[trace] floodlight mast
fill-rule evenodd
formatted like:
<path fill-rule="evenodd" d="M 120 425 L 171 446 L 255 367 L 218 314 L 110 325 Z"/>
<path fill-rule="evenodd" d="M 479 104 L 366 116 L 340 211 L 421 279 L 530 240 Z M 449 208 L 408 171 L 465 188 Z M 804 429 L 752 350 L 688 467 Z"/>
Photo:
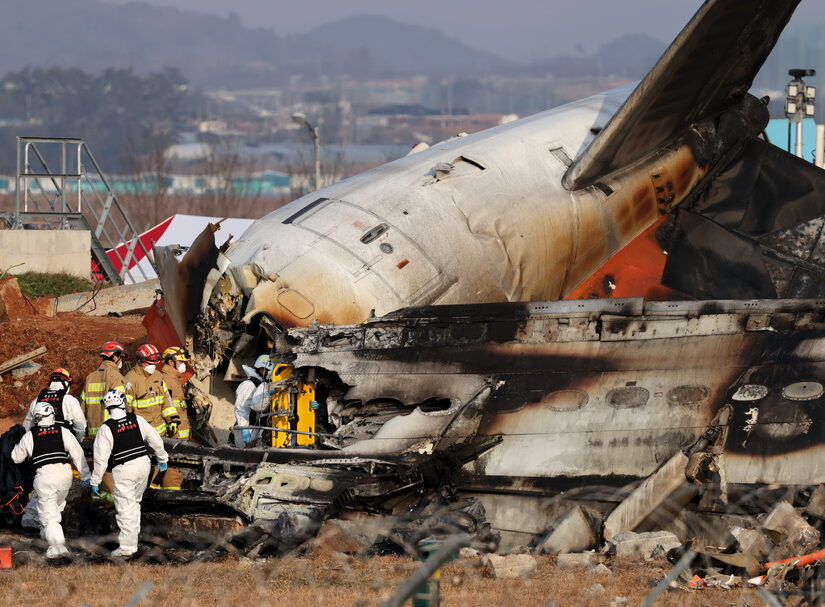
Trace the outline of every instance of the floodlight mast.
<path fill-rule="evenodd" d="M 796 125 L 796 144 L 795 155 L 803 159 L 803 121 L 805 117 L 814 117 L 815 113 L 814 101 L 816 94 L 816 88 L 812 86 L 807 86 L 804 80 L 805 77 L 813 77 L 817 72 L 813 69 L 790 69 L 788 73 L 793 79 L 786 87 L 785 113 L 787 118 Z"/>

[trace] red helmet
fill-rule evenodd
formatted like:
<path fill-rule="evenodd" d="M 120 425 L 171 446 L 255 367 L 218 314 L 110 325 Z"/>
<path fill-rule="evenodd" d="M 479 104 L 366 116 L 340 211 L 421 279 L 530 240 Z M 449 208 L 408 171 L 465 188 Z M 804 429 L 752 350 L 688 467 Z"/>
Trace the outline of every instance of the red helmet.
<path fill-rule="evenodd" d="M 162 362 L 162 356 L 158 349 L 153 344 L 144 344 L 137 349 L 136 354 L 136 358 L 141 362 L 147 362 L 155 364 L 158 364 Z"/>
<path fill-rule="evenodd" d="M 49 380 L 60 380 L 64 381 L 69 384 L 73 383 L 72 382 L 72 378 L 70 373 L 67 369 L 63 368 L 57 368 L 49 375 Z"/>
<path fill-rule="evenodd" d="M 108 341 L 101 346 L 99 353 L 100 356 L 106 358 L 110 358 L 118 354 L 125 359 L 128 355 L 126 350 L 119 342 L 113 341 Z"/>

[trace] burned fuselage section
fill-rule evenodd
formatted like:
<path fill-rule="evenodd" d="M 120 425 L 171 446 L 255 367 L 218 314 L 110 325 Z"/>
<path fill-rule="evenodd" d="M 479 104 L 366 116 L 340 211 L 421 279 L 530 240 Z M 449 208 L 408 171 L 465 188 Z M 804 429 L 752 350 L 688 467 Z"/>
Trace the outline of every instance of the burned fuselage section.
<path fill-rule="evenodd" d="M 306 449 L 226 450 L 220 457 L 210 456 L 204 487 L 250 518 L 272 518 L 302 505 L 318 516 L 355 509 L 388 513 L 409 508 L 420 495 L 449 486 L 451 494 L 479 500 L 493 528 L 514 544 L 531 542 L 560 512 L 546 501 L 553 495 L 614 506 L 628 496 L 627 488 L 666 469 L 681 466 L 680 478 L 727 485 L 814 485 L 825 481 L 825 468 L 816 464 L 825 451 L 825 300 L 645 302 L 640 298 L 411 308 L 357 325 L 316 325 L 288 330 L 284 340 L 294 379 L 313 383 L 319 401 L 317 440 Z M 233 469 L 221 483 L 207 480 L 239 456 L 248 459 L 242 470 Z"/>

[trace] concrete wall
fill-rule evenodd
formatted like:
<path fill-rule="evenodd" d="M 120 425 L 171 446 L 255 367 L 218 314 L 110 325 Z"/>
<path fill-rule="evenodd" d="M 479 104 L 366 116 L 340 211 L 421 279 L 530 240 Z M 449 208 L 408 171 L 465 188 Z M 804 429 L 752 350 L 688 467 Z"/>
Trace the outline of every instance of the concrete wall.
<path fill-rule="evenodd" d="M 107 287 L 95 293 L 89 292 L 70 294 L 56 298 L 56 312 L 69 312 L 78 311 L 89 315 L 102 316 L 109 314 L 110 312 L 127 313 L 145 310 L 151 306 L 155 299 L 155 291 L 160 288 L 159 278 L 131 285 Z"/>
<path fill-rule="evenodd" d="M 21 274 L 26 272 L 63 273 L 89 279 L 91 271 L 91 237 L 89 231 L 71 230 L 0 230 L 0 272 L 17 264 L 23 264 L 10 270 L 10 274 Z"/>

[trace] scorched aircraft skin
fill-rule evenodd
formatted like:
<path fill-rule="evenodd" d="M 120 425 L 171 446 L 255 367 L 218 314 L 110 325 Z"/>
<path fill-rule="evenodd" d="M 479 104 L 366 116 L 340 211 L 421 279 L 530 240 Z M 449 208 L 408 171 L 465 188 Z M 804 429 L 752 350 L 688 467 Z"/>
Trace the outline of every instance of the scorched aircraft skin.
<path fill-rule="evenodd" d="M 155 250 L 167 313 L 179 341 L 193 348 L 195 372 L 215 406 L 212 422 L 222 439 L 233 421 L 225 381 L 242 380 L 241 368 L 264 350 L 295 366 L 296 374 L 317 384 L 324 449 L 352 462 L 448 457 L 461 490 L 479 496 L 498 527 L 523 540 L 549 524 L 539 498 L 572 486 L 617 484 L 653 474 L 682 448 L 725 448 L 727 482 L 811 484 L 825 481 L 825 473 L 809 459 L 822 460 L 823 300 L 785 301 L 777 297 L 818 297 L 822 268 L 806 259 L 816 241 L 790 253 L 781 242 L 825 212 L 824 172 L 758 138 L 769 118 L 765 104 L 747 91 L 799 0 L 707 0 L 643 81 L 486 131 L 444 142 L 305 196 L 255 222 L 238 240 L 217 251 L 210 229 L 178 264 L 170 250 Z M 670 297 L 709 301 L 645 303 L 640 299 L 563 302 L 564 297 L 611 294 L 610 261 L 644 239 L 661 255 L 663 268 L 647 282 Z M 285 450 L 276 456 L 279 463 L 308 465 L 323 458 L 317 450 Z M 256 517 L 247 497 L 242 512 Z"/>

